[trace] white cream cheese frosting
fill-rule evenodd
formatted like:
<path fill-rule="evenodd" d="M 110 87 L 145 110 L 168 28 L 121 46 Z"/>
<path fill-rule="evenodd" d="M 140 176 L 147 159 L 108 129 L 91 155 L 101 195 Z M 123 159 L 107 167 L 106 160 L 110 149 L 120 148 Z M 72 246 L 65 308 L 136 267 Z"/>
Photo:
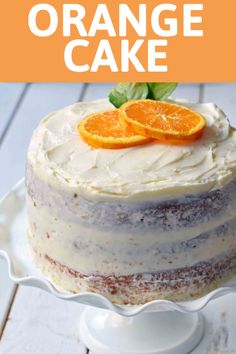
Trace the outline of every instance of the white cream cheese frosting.
<path fill-rule="evenodd" d="M 28 162 L 36 174 L 46 182 L 61 189 L 78 193 L 89 199 L 106 200 L 140 201 L 152 198 L 159 199 L 165 199 L 180 196 L 184 194 L 194 194 L 220 188 L 231 180 L 236 174 L 236 131 L 231 126 L 225 114 L 215 105 L 211 103 L 201 104 L 184 104 L 203 115 L 206 119 L 207 125 L 203 137 L 194 143 L 179 146 L 162 144 L 156 142 L 136 147 L 116 150 L 95 149 L 83 142 L 76 128 L 79 121 L 87 115 L 97 111 L 114 108 L 107 100 L 101 100 L 90 102 L 78 103 L 48 115 L 41 122 L 33 134 L 28 153 Z"/>
<path fill-rule="evenodd" d="M 55 217 L 52 210 L 47 207 L 35 207 L 30 197 L 27 201 L 28 207 L 28 213 L 31 227 L 30 228 L 31 246 L 41 254 L 45 254 L 74 270 L 79 271 L 84 274 L 99 274 L 108 275 L 112 274 L 121 275 L 131 275 L 133 274 L 172 270 L 189 266 L 223 255 L 235 248 L 236 224 L 236 217 L 227 222 L 225 228 L 219 227 L 215 229 L 211 222 L 212 229 L 208 231 L 204 234 L 203 229 L 201 234 L 196 233 L 195 236 L 189 237 L 184 230 L 173 232 L 173 237 L 167 233 L 165 236 L 156 231 L 145 235 L 139 232 L 131 233 L 118 232 L 111 228 L 109 231 L 100 230 L 96 228 L 88 227 L 84 227 L 78 223 L 73 223 L 65 221 L 61 218 Z"/>

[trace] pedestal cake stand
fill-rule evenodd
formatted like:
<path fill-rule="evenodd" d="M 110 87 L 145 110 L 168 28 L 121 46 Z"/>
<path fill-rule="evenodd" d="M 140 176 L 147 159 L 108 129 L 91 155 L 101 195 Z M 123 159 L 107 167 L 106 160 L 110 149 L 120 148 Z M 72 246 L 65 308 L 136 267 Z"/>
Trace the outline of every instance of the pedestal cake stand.
<path fill-rule="evenodd" d="M 215 290 L 205 296 L 195 300 L 180 303 L 163 300 L 157 300 L 138 306 L 119 306 L 112 303 L 105 297 L 95 293 L 86 292 L 77 294 L 67 293 L 53 284 L 39 272 L 33 264 L 27 243 L 26 228 L 25 193 L 24 181 L 22 180 L 0 201 L 0 256 L 4 258 L 8 265 L 9 276 L 13 282 L 24 285 L 36 287 L 45 290 L 62 299 L 86 305 L 79 322 L 79 333 L 81 341 L 95 354 L 187 354 L 199 344 L 204 334 L 204 320 L 199 311 L 205 307 L 209 301 L 229 293 L 236 292 L 236 279 L 226 286 Z"/>

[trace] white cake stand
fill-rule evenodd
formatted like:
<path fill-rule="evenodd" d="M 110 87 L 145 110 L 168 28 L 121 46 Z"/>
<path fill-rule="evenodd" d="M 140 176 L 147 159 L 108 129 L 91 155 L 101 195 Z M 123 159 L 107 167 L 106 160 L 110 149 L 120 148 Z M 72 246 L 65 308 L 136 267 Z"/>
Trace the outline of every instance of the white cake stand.
<path fill-rule="evenodd" d="M 16 283 L 36 287 L 45 290 L 62 299 L 87 305 L 81 317 L 79 327 L 80 340 L 95 354 L 187 354 L 198 345 L 204 334 L 204 320 L 199 311 L 205 307 L 211 300 L 232 292 L 236 292 L 236 279 L 226 287 L 219 288 L 203 297 L 195 300 L 180 303 L 163 300 L 157 300 L 138 306 L 117 306 L 101 295 L 93 293 L 70 294 L 56 287 L 37 270 L 32 263 L 26 239 L 26 221 L 24 181 L 22 179 L 0 203 L 0 255 L 7 261 L 10 279 Z"/>

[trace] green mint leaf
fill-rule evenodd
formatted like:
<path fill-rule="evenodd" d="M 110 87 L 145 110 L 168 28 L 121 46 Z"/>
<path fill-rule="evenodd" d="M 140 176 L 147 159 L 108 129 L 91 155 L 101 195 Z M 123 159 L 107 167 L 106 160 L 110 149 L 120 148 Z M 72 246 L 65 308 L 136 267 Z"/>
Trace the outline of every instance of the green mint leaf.
<path fill-rule="evenodd" d="M 148 96 L 150 90 L 148 87 L 147 83 L 118 83 L 117 86 L 112 89 L 109 95 L 109 101 L 117 108 L 118 108 L 123 104 L 130 100 L 139 100 L 146 99 Z"/>
<path fill-rule="evenodd" d="M 157 83 L 153 82 L 155 83 L 147 83 L 147 84 L 149 88 L 149 93 L 147 98 L 160 101 L 167 99 L 176 88 L 177 87 L 177 83 Z"/>

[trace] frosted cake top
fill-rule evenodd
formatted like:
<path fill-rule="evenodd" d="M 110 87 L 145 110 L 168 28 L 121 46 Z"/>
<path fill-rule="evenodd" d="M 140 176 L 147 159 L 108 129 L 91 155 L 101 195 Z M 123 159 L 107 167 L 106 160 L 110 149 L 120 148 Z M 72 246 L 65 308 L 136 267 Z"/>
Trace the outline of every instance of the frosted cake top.
<path fill-rule="evenodd" d="M 178 102 L 202 114 L 206 119 L 207 124 L 202 138 L 193 143 L 186 145 L 169 145 L 156 142 L 124 149 L 114 150 L 95 149 L 83 142 L 76 128 L 79 121 L 87 115 L 95 112 L 114 108 L 106 99 L 97 101 L 78 103 L 50 114 L 44 118 L 36 129 L 31 140 L 28 153 L 28 162 L 38 176 L 50 184 L 60 189 L 76 192 L 90 199 L 105 200 L 119 200 L 136 201 L 155 199 L 166 199 L 178 197 L 184 194 L 193 194 L 220 188 L 232 179 L 236 173 L 236 131 L 230 125 L 226 115 L 213 103 L 197 104 Z"/>

